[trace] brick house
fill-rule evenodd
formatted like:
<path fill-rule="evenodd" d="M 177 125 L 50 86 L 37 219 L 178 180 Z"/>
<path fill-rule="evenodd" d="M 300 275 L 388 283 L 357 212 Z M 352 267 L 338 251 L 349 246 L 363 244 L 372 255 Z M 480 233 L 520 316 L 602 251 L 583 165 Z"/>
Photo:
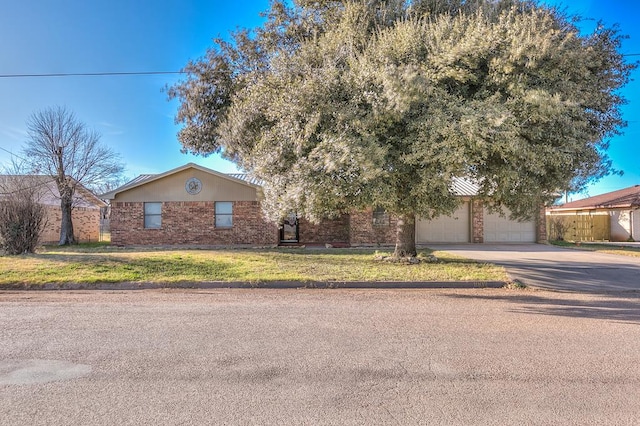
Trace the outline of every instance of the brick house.
<path fill-rule="evenodd" d="M 79 242 L 95 242 L 100 240 L 101 209 L 108 207 L 105 203 L 89 190 L 79 183 L 73 199 L 72 218 L 75 239 Z M 0 175 L 0 179 L 7 179 L 12 178 L 32 180 L 39 188 L 37 192 L 39 202 L 44 205 L 46 210 L 45 225 L 39 241 L 43 244 L 57 244 L 60 238 L 61 219 L 60 196 L 56 184 L 50 176 L 40 175 L 19 176 L 15 175 Z"/>
<path fill-rule="evenodd" d="M 640 184 L 571 202 L 560 205 L 548 207 L 546 211 L 549 218 L 562 217 L 569 221 L 574 220 L 576 216 L 581 217 L 608 217 L 607 225 L 609 229 L 606 230 L 608 235 L 605 239 L 615 242 L 640 241 Z M 577 235 L 577 240 L 582 239 Z"/>
<path fill-rule="evenodd" d="M 110 202 L 111 242 L 115 245 L 190 245 L 211 246 L 248 245 L 257 246 L 299 244 L 311 245 L 356 246 L 387 245 L 395 242 L 395 218 L 382 210 L 370 208 L 364 211 L 355 211 L 335 219 L 324 220 L 319 224 L 314 224 L 293 214 L 279 224 L 264 220 L 260 210 L 261 190 L 259 184 L 242 174 L 225 174 L 190 163 L 161 174 L 140 176 L 128 183 L 99 197 Z M 537 221 L 517 222 L 488 212 L 479 200 L 474 199 L 478 187 L 460 179 L 453 188 L 463 201 L 458 209 L 453 215 L 428 221 L 418 219 L 416 227 L 416 243 L 421 244 L 437 242 L 475 243 L 490 242 L 533 242 L 545 239 L 545 225 L 538 226 Z"/>

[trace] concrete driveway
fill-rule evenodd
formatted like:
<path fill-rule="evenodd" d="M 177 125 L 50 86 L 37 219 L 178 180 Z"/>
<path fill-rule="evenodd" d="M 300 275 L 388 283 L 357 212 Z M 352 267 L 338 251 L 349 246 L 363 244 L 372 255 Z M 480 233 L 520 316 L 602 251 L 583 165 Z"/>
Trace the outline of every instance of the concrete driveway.
<path fill-rule="evenodd" d="M 435 250 L 442 250 L 475 260 L 503 265 L 511 278 L 531 287 L 557 291 L 601 293 L 640 291 L 640 258 L 568 249 L 538 244 L 464 244 L 456 245 L 433 244 L 428 246 Z"/>

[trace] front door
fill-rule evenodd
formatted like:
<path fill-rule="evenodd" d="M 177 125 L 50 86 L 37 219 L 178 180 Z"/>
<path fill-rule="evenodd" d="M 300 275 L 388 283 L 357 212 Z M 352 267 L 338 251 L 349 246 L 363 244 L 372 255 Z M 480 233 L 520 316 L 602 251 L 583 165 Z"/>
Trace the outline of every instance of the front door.
<path fill-rule="evenodd" d="M 282 225 L 280 229 L 280 243 L 297 243 L 299 240 L 299 225 L 298 219 L 296 213 L 290 213 L 284 220 Z"/>

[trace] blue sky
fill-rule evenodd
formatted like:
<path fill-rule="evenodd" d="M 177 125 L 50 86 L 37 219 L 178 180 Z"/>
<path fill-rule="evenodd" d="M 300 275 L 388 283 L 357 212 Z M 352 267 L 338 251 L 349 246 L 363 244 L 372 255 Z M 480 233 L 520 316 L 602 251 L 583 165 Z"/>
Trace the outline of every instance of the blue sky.
<path fill-rule="evenodd" d="M 145 71 L 178 71 L 190 60 L 203 56 L 213 37 L 222 36 L 239 27 L 252 27 L 260 23 L 259 12 L 268 9 L 268 0 L 234 2 L 211 0 L 91 0 L 29 0 L 22 2 L 5 2 L 0 18 L 0 75 L 19 74 Z M 131 178 L 143 173 L 159 173 L 192 161 L 222 172 L 235 172 L 234 165 L 215 156 L 204 158 L 181 154 L 174 117 L 178 105 L 176 101 L 168 102 L 162 88 L 181 78 L 175 75 L 138 76 L 57 77 L 37 78 L 0 78 L 0 167 L 8 165 L 11 159 L 9 152 L 19 155 L 26 137 L 25 124 L 32 112 L 54 105 L 63 105 L 75 112 L 78 118 L 101 133 L 103 142 L 121 154 L 126 166 L 126 175 Z M 593 195 L 640 183 L 640 150 L 636 141 L 640 136 L 640 83 L 634 80 L 623 90 L 629 104 L 624 107 L 624 116 L 629 124 L 623 135 L 612 139 L 609 152 L 615 167 L 625 172 L 623 177 L 611 176 L 590 187 L 589 194 Z M 547 3 L 566 5 L 568 12 L 612 24 L 618 23 L 622 33 L 631 37 L 623 43 L 623 53 L 640 54 L 640 27 L 634 24 L 640 17 L 640 4 L 634 0 L 546 0 Z M 640 70 L 636 70 L 633 77 L 639 79 Z M 640 55 L 628 59 L 640 61 Z M 585 21 L 586 28 L 595 21 Z"/>

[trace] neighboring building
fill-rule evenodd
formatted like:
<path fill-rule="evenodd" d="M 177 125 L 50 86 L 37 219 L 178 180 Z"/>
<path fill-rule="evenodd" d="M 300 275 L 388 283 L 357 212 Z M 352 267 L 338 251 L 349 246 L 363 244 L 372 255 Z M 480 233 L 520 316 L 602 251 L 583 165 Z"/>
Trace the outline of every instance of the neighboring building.
<path fill-rule="evenodd" d="M 142 175 L 130 182 L 99 197 L 110 201 L 110 225 L 112 245 L 190 245 L 213 246 L 242 245 L 263 246 L 292 244 L 350 246 L 394 244 L 396 219 L 382 210 L 372 209 L 345 214 L 338 218 L 314 224 L 293 214 L 281 224 L 271 223 L 263 218 L 260 207 L 261 189 L 259 183 L 242 174 L 224 174 L 191 163 L 164 173 L 155 175 Z M 418 219 L 416 227 L 416 242 L 420 244 L 437 242 L 476 243 L 489 242 L 533 242 L 546 239 L 544 222 L 538 227 L 536 221 L 518 222 L 488 212 L 479 201 L 473 198 L 477 193 L 478 187 L 460 179 L 453 188 L 464 201 L 453 215 L 428 221 Z"/>
<path fill-rule="evenodd" d="M 627 188 L 591 197 L 557 206 L 547 208 L 547 216 L 609 216 L 608 240 L 622 242 L 630 240 L 640 241 L 640 184 Z"/>
<path fill-rule="evenodd" d="M 105 203 L 82 185 L 78 184 L 73 202 L 72 217 L 75 238 L 79 242 L 94 242 L 100 240 L 100 227 L 101 209 L 106 207 Z M 41 244 L 54 244 L 59 242 L 60 238 L 61 219 L 60 196 L 53 177 L 42 175 L 35 176 L 27 176 L 23 178 L 33 180 L 35 185 L 39 186 L 38 201 L 46 207 L 45 227 L 40 239 Z"/>

